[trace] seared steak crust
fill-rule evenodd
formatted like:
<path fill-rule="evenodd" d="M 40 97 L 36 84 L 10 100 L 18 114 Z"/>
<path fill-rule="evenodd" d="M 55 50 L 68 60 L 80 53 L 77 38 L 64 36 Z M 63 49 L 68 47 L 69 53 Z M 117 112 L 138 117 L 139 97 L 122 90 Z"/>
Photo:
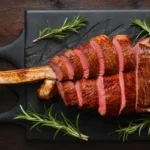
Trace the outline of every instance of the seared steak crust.
<path fill-rule="evenodd" d="M 97 54 L 95 50 L 93 50 L 93 49 L 89 43 L 85 43 L 87 44 L 84 44 L 78 47 L 77 49 L 79 49 L 87 59 L 89 67 L 89 74 L 87 78 L 91 78 L 96 77 L 99 75 L 99 62 Z"/>
<path fill-rule="evenodd" d="M 80 80 L 80 86 L 82 97 L 82 107 L 87 108 L 97 108 L 98 106 L 98 93 L 96 84 L 96 80 L 95 79 L 85 80 L 87 79 L 84 79 Z"/>
<path fill-rule="evenodd" d="M 137 59 L 137 63 L 136 78 L 137 90 L 136 97 L 137 95 L 136 104 L 136 110 L 138 113 L 143 112 L 150 112 L 150 38 L 148 38 L 138 43 L 139 45 L 136 49 Z"/>
<path fill-rule="evenodd" d="M 66 106 L 79 105 L 79 103 L 77 93 L 75 87 L 74 82 L 70 81 L 58 82 L 57 80 L 57 86 L 60 94 L 62 98 L 63 99 Z"/>
<path fill-rule="evenodd" d="M 132 44 L 128 36 L 129 35 L 117 35 L 113 38 L 118 42 L 119 45 L 115 45 L 117 50 L 117 48 L 120 48 L 121 49 L 123 56 L 124 66 L 123 71 L 125 72 L 134 71 L 136 66 L 136 63 L 135 54 L 132 47 Z"/>
<path fill-rule="evenodd" d="M 56 76 L 58 80 L 58 81 L 65 80 L 69 80 L 68 71 L 66 67 L 66 64 L 61 60 L 59 56 L 55 56 L 48 62 L 50 63 L 48 63 L 51 68 L 53 69 L 56 74 Z"/>
<path fill-rule="evenodd" d="M 125 114 L 131 112 L 133 112 L 135 110 L 136 98 L 136 84 L 135 71 L 132 72 L 124 73 L 124 79 L 125 91 L 126 103 L 124 108 L 121 113 L 121 114 Z"/>
<path fill-rule="evenodd" d="M 104 77 L 104 85 L 105 93 L 106 109 L 106 114 L 104 115 L 109 116 L 118 116 L 119 114 L 121 103 L 121 91 L 119 81 L 119 75 L 113 75 L 115 76 L 108 77 Z"/>
<path fill-rule="evenodd" d="M 74 78 L 75 80 L 80 79 L 83 77 L 83 70 L 79 57 L 71 50 L 69 50 L 65 52 L 64 55 L 64 56 L 68 58 L 68 59 L 71 63 L 73 67 L 74 71 Z"/>
<path fill-rule="evenodd" d="M 100 75 L 104 75 L 107 76 L 117 74 L 119 73 L 119 68 L 118 55 L 116 50 L 115 47 L 112 42 L 108 37 L 104 35 L 100 35 L 100 36 L 95 37 L 91 39 L 93 43 L 94 41 L 95 45 L 98 45 L 95 47 L 99 48 L 99 51 L 101 51 L 103 56 L 103 58 L 100 58 L 105 62 L 101 62 L 101 63 L 105 63 L 100 65 L 102 65 L 102 66 L 104 65 L 104 68 L 102 67 L 100 67 L 104 69 L 102 72 L 103 73 L 105 73 Z"/>

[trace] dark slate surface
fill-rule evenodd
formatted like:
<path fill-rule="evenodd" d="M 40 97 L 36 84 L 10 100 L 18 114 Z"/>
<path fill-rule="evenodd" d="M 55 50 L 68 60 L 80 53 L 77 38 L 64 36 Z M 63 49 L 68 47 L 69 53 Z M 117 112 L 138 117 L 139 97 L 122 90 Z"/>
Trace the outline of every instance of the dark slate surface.
<path fill-rule="evenodd" d="M 64 51 L 68 48 L 73 48 L 87 41 L 92 37 L 103 33 L 107 35 L 111 38 L 116 34 L 128 34 L 134 43 L 137 31 L 134 27 L 129 27 L 130 20 L 133 19 L 133 14 L 139 18 L 143 18 L 148 15 L 150 11 L 147 10 L 143 11 L 128 10 L 120 11 L 113 10 L 109 11 L 110 10 L 92 11 L 88 10 L 86 11 L 28 11 L 26 14 L 26 30 L 25 61 L 26 67 L 33 67 L 42 65 L 46 65 L 50 58 Z M 90 136 L 90 140 L 98 140 L 105 141 L 110 140 L 114 141 L 118 140 L 118 136 L 113 134 L 114 135 L 108 135 L 117 129 L 116 120 L 132 119 L 136 117 L 136 115 L 132 115 L 123 117 L 106 117 L 104 118 L 99 115 L 96 110 L 79 110 L 75 108 L 66 108 L 63 103 L 60 97 L 57 96 L 47 103 L 48 108 L 54 102 L 54 113 L 62 111 L 70 120 L 74 122 L 76 115 L 80 112 L 81 116 L 79 125 L 82 132 Z M 46 27 L 46 20 L 49 20 L 52 28 L 56 28 L 58 25 L 62 24 L 65 18 L 67 17 L 71 18 L 79 13 L 87 16 L 89 20 L 86 28 L 81 29 L 79 34 L 72 34 L 68 39 L 63 41 L 55 40 L 44 40 L 37 43 L 32 43 L 32 40 L 37 37 L 37 31 L 35 27 L 35 22 L 39 22 L 39 24 L 42 29 Z M 36 110 L 41 113 L 43 112 L 43 108 L 44 102 L 38 100 L 36 94 L 37 89 L 41 83 L 31 84 L 27 89 L 27 102 L 31 103 Z M 39 129 L 42 131 L 40 132 L 35 129 L 27 132 L 27 139 L 32 140 L 52 140 L 54 132 L 54 129 Z M 74 141 L 75 139 L 59 134 L 56 139 L 60 141 Z M 143 140 L 150 139 L 146 135 L 139 138 L 136 134 L 135 136 L 130 139 L 135 140 Z M 28 103 L 27 105 L 27 109 L 30 109 Z"/>
<path fill-rule="evenodd" d="M 25 35 L 24 30 L 21 35 L 18 38 L 18 39 L 6 46 L 0 48 L 0 70 L 6 70 L 19 69 L 23 69 L 24 67 L 24 45 Z M 1 102 L 5 100 L 5 101 L 9 101 L 10 104 L 14 101 L 16 100 L 16 105 L 9 110 L 5 112 L 1 112 L 0 115 L 0 122 L 13 122 L 12 119 L 17 113 L 21 113 L 21 111 L 19 107 L 19 105 L 21 105 L 25 108 L 26 101 L 25 103 L 26 97 L 25 90 L 25 86 L 23 83 L 22 85 L 18 84 L 19 85 L 0 85 L 1 90 L 0 91 L 0 96 Z M 9 94 L 4 97 L 3 94 L 5 93 Z M 7 90 L 5 89 L 9 89 L 8 92 L 6 92 Z M 9 66 L 13 66 L 14 67 L 9 67 Z"/>

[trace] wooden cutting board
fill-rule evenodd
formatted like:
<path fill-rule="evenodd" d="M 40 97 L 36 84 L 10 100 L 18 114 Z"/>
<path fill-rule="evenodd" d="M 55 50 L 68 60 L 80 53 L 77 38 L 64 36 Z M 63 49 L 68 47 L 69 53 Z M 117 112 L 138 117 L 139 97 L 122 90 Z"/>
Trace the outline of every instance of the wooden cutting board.
<path fill-rule="evenodd" d="M 81 10 L 64 10 L 60 11 L 56 10 L 50 11 L 45 11 L 38 10 L 34 11 L 27 11 L 25 16 L 25 46 L 22 50 L 22 55 L 18 55 L 10 57 L 11 58 L 22 57 L 26 59 L 24 63 L 25 67 L 33 67 L 38 66 L 47 65 L 48 61 L 54 56 L 70 48 L 74 48 L 79 45 L 86 42 L 92 37 L 101 34 L 106 34 L 111 38 L 117 34 L 128 34 L 133 42 L 135 44 L 135 38 L 138 32 L 136 28 L 129 26 L 130 22 L 134 15 L 139 18 L 143 19 L 150 14 L 150 10 Z M 60 112 L 62 111 L 72 122 L 75 122 L 76 117 L 79 112 L 80 114 L 79 125 L 81 132 L 85 134 L 90 136 L 90 141 L 96 140 L 101 141 L 115 141 L 119 140 L 118 135 L 114 134 L 110 135 L 110 133 L 114 132 L 118 127 L 116 120 L 123 123 L 126 118 L 130 120 L 139 116 L 135 114 L 131 114 L 127 116 L 121 117 L 101 117 L 97 111 L 97 110 L 84 109 L 80 110 L 76 108 L 67 108 L 64 104 L 62 100 L 59 95 L 54 97 L 53 99 L 47 102 L 42 101 L 37 98 L 36 91 L 42 82 L 29 84 L 24 87 L 23 86 L 20 88 L 24 88 L 25 93 L 23 103 L 24 108 L 30 110 L 29 102 L 40 114 L 44 112 L 43 108 L 45 104 L 49 107 L 54 103 L 53 113 Z M 78 34 L 73 34 L 67 39 L 62 41 L 58 40 L 45 40 L 35 43 L 31 42 L 38 36 L 38 34 L 35 23 L 38 22 L 41 29 L 47 28 L 46 20 L 49 20 L 52 28 L 55 28 L 62 24 L 66 17 L 70 19 L 79 14 L 84 15 L 88 18 L 88 23 L 86 28 L 81 29 Z M 40 132 L 36 128 L 30 131 L 27 123 L 25 122 L 23 123 L 19 121 L 19 123 L 27 127 L 27 132 L 26 136 L 28 140 L 47 140 L 52 141 L 55 130 L 50 128 L 39 128 Z M 63 136 L 60 132 L 56 137 L 55 141 L 79 141 L 75 139 L 68 136 Z M 140 138 L 136 135 L 132 136 L 129 140 L 149 140 L 150 138 L 144 133 Z M 16 113 L 10 113 L 10 117 L 8 117 L 7 121 L 11 121 L 12 115 Z M 16 49 L 13 46 L 12 49 Z M 25 51 L 25 57 L 23 54 Z M 17 105 L 17 109 L 19 108 Z"/>

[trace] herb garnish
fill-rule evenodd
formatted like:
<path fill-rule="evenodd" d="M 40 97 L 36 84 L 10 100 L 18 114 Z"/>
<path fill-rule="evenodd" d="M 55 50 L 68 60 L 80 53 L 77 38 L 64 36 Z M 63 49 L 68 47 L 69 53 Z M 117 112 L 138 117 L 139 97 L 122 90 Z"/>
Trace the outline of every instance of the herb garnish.
<path fill-rule="evenodd" d="M 128 138 L 128 136 L 134 133 L 138 132 L 139 137 L 140 136 L 143 129 L 148 128 L 148 135 L 150 135 L 150 116 L 142 116 L 142 117 L 141 119 L 137 119 L 135 120 L 129 121 L 129 123 L 127 127 L 121 127 L 119 123 L 118 124 L 118 125 L 120 129 L 116 130 L 115 132 L 119 134 L 119 137 L 123 139 L 123 141 L 126 141 Z"/>
<path fill-rule="evenodd" d="M 68 22 L 68 18 L 66 18 L 63 24 L 57 28 L 55 29 L 51 29 L 49 21 L 47 20 L 48 27 L 43 30 L 40 30 L 40 28 L 37 22 L 36 24 L 38 31 L 39 37 L 36 39 L 32 41 L 35 42 L 36 42 L 43 39 L 50 38 L 64 39 L 68 37 L 69 35 L 70 34 L 66 32 L 69 31 L 78 33 L 78 31 L 76 31 L 82 27 L 86 26 L 85 21 L 86 23 L 88 19 L 84 16 L 80 17 L 80 15 L 77 15 L 79 16 L 73 18 L 72 21 Z"/>
<path fill-rule="evenodd" d="M 131 21 L 131 25 L 136 26 L 142 30 L 137 36 L 136 38 L 138 39 L 142 34 L 144 36 L 141 38 L 144 38 L 148 36 L 150 36 L 150 19 L 147 15 L 146 20 L 145 18 L 143 22 L 139 19 L 137 19 L 134 15 L 134 19 Z"/>
<path fill-rule="evenodd" d="M 57 120 L 57 114 L 54 118 L 52 115 L 52 106 L 47 110 L 45 110 L 45 114 L 43 115 L 39 114 L 35 111 L 31 105 L 30 106 L 32 110 L 31 111 L 27 110 L 24 110 L 22 106 L 20 104 L 20 108 L 22 112 L 22 114 L 20 114 L 13 118 L 16 120 L 25 120 L 29 121 L 34 125 L 29 129 L 31 129 L 37 126 L 42 126 L 51 127 L 57 129 L 57 130 L 54 135 L 54 140 L 59 131 L 64 132 L 64 135 L 67 135 L 87 141 L 88 140 L 88 136 L 85 135 L 80 132 L 79 129 L 78 125 L 79 119 L 79 114 L 77 115 L 76 122 L 76 126 L 75 126 L 66 118 L 62 112 L 61 111 L 61 115 L 63 119 L 62 121 Z"/>

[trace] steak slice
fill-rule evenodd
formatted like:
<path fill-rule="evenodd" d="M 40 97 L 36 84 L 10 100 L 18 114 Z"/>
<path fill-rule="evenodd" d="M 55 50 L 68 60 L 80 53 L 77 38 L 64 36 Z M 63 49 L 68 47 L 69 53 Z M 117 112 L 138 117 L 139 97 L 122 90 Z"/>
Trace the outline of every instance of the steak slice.
<path fill-rule="evenodd" d="M 131 72 L 125 73 L 120 73 L 119 76 L 120 80 L 121 92 L 121 98 L 122 96 L 121 100 L 122 100 L 120 111 L 120 114 L 126 114 L 130 112 L 133 112 L 135 110 L 136 98 L 136 84 L 135 71 Z"/>
<path fill-rule="evenodd" d="M 113 39 L 113 43 L 115 46 L 118 53 L 119 63 L 119 70 L 122 71 L 126 72 L 133 71 L 135 70 L 136 62 L 135 55 L 134 51 L 132 47 L 132 44 L 128 36 L 129 35 L 116 35 Z"/>
<path fill-rule="evenodd" d="M 89 76 L 89 66 L 88 61 L 86 57 L 80 50 L 76 49 L 74 51 L 76 55 L 80 58 L 80 60 L 83 70 L 83 77 L 86 78 Z"/>
<path fill-rule="evenodd" d="M 66 106 L 79 105 L 79 102 L 77 94 L 75 87 L 75 86 L 74 82 L 70 81 L 66 81 L 62 82 L 57 81 L 57 87 L 60 94 Z"/>
<path fill-rule="evenodd" d="M 121 90 L 121 103 L 120 114 L 124 114 L 130 111 L 130 110 L 133 111 L 135 107 L 135 74 L 132 72 L 128 74 L 122 72 L 127 72 L 135 70 L 136 61 L 135 56 L 134 50 L 133 50 L 131 42 L 128 36 L 126 35 L 116 35 L 113 39 L 113 43 L 115 46 L 118 54 L 119 62 L 119 79 Z"/>
<path fill-rule="evenodd" d="M 73 80 L 74 78 L 74 70 L 72 65 L 70 61 L 69 62 L 69 58 L 68 60 L 65 56 L 64 57 L 62 53 L 60 56 L 60 58 L 62 61 L 66 66 L 68 73 L 69 80 Z"/>
<path fill-rule="evenodd" d="M 137 43 L 135 47 L 136 57 L 136 90 L 136 112 L 140 113 L 145 112 L 150 112 L 150 38 L 147 38 Z"/>
<path fill-rule="evenodd" d="M 98 92 L 97 88 L 96 81 L 95 79 L 91 79 L 87 80 L 88 79 L 81 79 L 83 80 L 76 81 L 75 85 L 76 87 L 77 92 L 79 100 L 79 106 L 85 108 L 97 108 L 98 106 Z"/>
<path fill-rule="evenodd" d="M 115 47 L 110 39 L 105 35 L 102 35 L 95 37 L 90 40 L 90 43 L 93 48 L 97 51 L 97 54 L 99 58 L 100 68 L 100 75 L 104 75 L 107 76 L 117 74 L 119 73 L 119 68 L 118 55 L 116 50 Z"/>
<path fill-rule="evenodd" d="M 48 62 L 50 63 L 48 63 L 51 68 L 52 68 L 56 75 L 58 81 L 67 80 L 69 80 L 68 72 L 65 62 L 64 64 L 64 60 L 63 62 L 59 56 L 55 56 Z"/>
<path fill-rule="evenodd" d="M 73 79 L 77 80 L 82 78 L 83 76 L 83 69 L 81 64 L 80 59 L 76 53 L 75 55 L 75 52 L 71 50 L 66 51 L 63 55 L 69 60 L 70 64 L 68 65 L 68 69 L 71 70 L 73 70 Z"/>
<path fill-rule="evenodd" d="M 82 54 L 80 57 L 80 59 L 83 59 L 83 61 L 80 62 L 85 63 L 81 66 L 84 66 L 84 64 L 88 63 L 88 73 L 85 73 L 84 76 L 86 78 L 90 78 L 97 77 L 99 74 L 99 68 L 100 70 L 99 66 L 99 62 L 96 50 L 92 48 L 90 44 L 88 43 L 86 43 L 82 45 L 75 49 L 75 51 L 81 51 L 77 54 L 80 55 L 81 52 Z M 82 55 L 86 56 L 84 57 L 82 57 Z M 84 60 L 85 58 L 87 60 Z"/>
<path fill-rule="evenodd" d="M 98 94 L 99 102 L 99 106 L 98 110 L 101 115 L 104 116 L 118 116 L 120 111 L 121 103 L 121 92 L 119 80 L 119 75 L 117 74 L 118 75 L 109 76 L 105 77 L 99 76 L 96 82 L 97 82 Z"/>

